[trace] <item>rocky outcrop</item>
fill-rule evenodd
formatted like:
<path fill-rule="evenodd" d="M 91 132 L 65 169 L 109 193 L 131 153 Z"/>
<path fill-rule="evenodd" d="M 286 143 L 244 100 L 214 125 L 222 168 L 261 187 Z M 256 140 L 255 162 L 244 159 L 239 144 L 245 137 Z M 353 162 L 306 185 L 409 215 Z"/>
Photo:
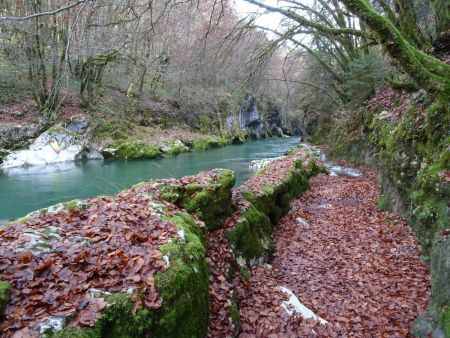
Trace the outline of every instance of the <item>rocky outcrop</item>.
<path fill-rule="evenodd" d="M 7 148 L 7 149 L 23 147 L 29 144 L 29 140 L 37 137 L 44 127 L 46 123 L 42 122 L 25 125 L 10 125 L 0 126 L 0 148 Z"/>
<path fill-rule="evenodd" d="M 272 100 L 266 98 L 264 112 L 265 110 L 265 118 L 269 126 L 269 130 L 272 135 L 272 136 L 276 136 L 281 137 L 285 136 L 282 128 L 281 113 L 279 106 L 275 104 Z"/>
<path fill-rule="evenodd" d="M 261 113 L 258 109 L 256 102 L 256 98 L 251 94 L 247 92 L 242 103 L 239 115 L 239 123 L 240 129 L 245 131 L 250 138 L 255 139 L 259 139 L 267 136 L 276 136 L 281 137 L 286 136 L 282 126 L 281 115 L 281 109 L 275 102 L 270 99 L 264 99 L 262 104 Z M 228 117 L 227 122 L 227 128 L 232 127 L 232 119 Z"/>
<path fill-rule="evenodd" d="M 84 115 L 76 115 L 78 116 L 73 116 L 70 120 L 66 125 L 66 129 L 80 135 L 85 133 L 90 125 L 88 120 L 87 119 Z"/>
<path fill-rule="evenodd" d="M 74 161 L 84 149 L 83 141 L 74 133 L 62 127 L 55 126 L 45 132 L 32 142 L 28 149 L 15 151 L 12 152 L 4 158 L 1 167 L 5 168 L 40 165 L 70 161 Z"/>
<path fill-rule="evenodd" d="M 239 124 L 241 130 L 245 130 L 250 138 L 257 139 L 264 138 L 266 135 L 266 128 L 264 123 L 262 120 L 256 104 L 256 100 L 254 96 L 250 93 L 246 93 L 240 109 L 239 116 Z"/>

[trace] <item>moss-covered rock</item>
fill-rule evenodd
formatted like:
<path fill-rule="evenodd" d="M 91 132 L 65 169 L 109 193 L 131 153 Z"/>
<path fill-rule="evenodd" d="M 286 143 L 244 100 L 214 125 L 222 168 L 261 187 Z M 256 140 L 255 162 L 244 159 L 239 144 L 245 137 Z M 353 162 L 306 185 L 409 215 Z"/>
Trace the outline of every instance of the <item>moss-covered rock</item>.
<path fill-rule="evenodd" d="M 158 292 L 163 298 L 163 307 L 157 311 L 157 319 L 151 335 L 155 337 L 205 337 L 207 332 L 209 313 L 209 282 L 208 269 L 205 258 L 206 253 L 205 240 L 205 234 L 196 224 L 193 218 L 189 215 L 181 213 L 164 219 L 174 223 L 179 231 L 181 238 L 165 245 L 160 248 L 161 252 L 168 257 L 170 266 L 168 270 L 157 274 L 155 278 L 155 285 Z"/>
<path fill-rule="evenodd" d="M 243 197 L 250 204 L 242 210 L 237 218 L 235 226 L 227 231 L 226 236 L 231 245 L 241 267 L 241 273 L 246 274 L 245 267 L 250 267 L 264 262 L 269 258 L 273 250 L 272 225 L 277 223 L 281 217 L 289 211 L 291 202 L 297 197 L 301 195 L 309 187 L 308 178 L 326 170 L 318 165 L 312 160 L 309 161 L 305 169 L 300 161 L 292 157 L 293 167 L 286 173 L 285 178 L 272 185 L 259 186 L 257 190 L 251 189 L 244 187 L 239 189 Z M 258 175 L 267 175 L 263 168 L 254 179 L 259 180 Z"/>
<path fill-rule="evenodd" d="M 432 290 L 432 296 L 430 306 L 430 310 L 432 317 L 438 320 L 447 337 L 450 337 L 450 231 L 448 229 L 437 235 L 436 241 L 431 254 L 431 268 Z"/>
<path fill-rule="evenodd" d="M 226 236 L 227 240 L 229 241 L 236 256 L 244 259 L 247 266 L 252 266 L 267 259 L 272 252 L 274 247 L 272 233 L 272 225 L 269 218 L 252 205 L 250 205 L 241 216 L 238 220 L 234 228 L 227 231 Z"/>
<path fill-rule="evenodd" d="M 260 188 L 263 193 L 256 194 L 250 191 L 244 191 L 243 194 L 244 198 L 254 205 L 259 211 L 267 215 L 273 224 L 276 224 L 283 215 L 289 211 L 290 207 L 290 202 L 295 198 L 299 196 L 309 188 L 308 178 L 314 173 L 302 168 L 301 169 L 295 168 L 288 174 L 287 178 L 278 183 L 276 186 L 262 186 Z"/>
<path fill-rule="evenodd" d="M 209 148 L 216 147 L 220 146 L 220 142 L 211 138 L 203 138 L 201 139 L 197 139 L 192 142 L 192 148 L 195 150 L 206 150 Z"/>
<path fill-rule="evenodd" d="M 11 287 L 9 283 L 2 281 L 0 281 L 0 316 L 1 318 L 4 314 L 7 306 L 10 301 L 11 293 Z"/>
<path fill-rule="evenodd" d="M 133 303 L 131 294 L 113 294 L 106 297 L 108 305 L 102 312 L 101 316 L 93 328 L 67 327 L 60 331 L 53 332 L 49 330 L 44 336 L 48 338 L 106 338 L 121 337 L 125 338 L 144 337 L 148 336 L 154 324 L 151 311 L 139 305 L 133 312 Z"/>
<path fill-rule="evenodd" d="M 161 189 L 161 197 L 170 202 L 181 206 L 190 212 L 195 214 L 205 223 L 210 231 L 219 227 L 223 224 L 224 220 L 232 211 L 231 190 L 235 183 L 235 175 L 231 170 L 217 169 L 208 173 L 210 177 L 207 184 L 199 184 L 194 182 L 186 185 L 169 184 Z M 202 172 L 199 176 L 205 175 Z"/>
<path fill-rule="evenodd" d="M 120 159 L 131 159 L 152 158 L 156 158 L 161 156 L 161 151 L 159 147 L 155 145 L 151 144 L 146 144 L 141 142 L 127 141 L 122 142 L 114 143 L 108 145 L 100 151 L 105 158 L 110 158 L 112 157 Z"/>
<path fill-rule="evenodd" d="M 100 317 L 93 328 L 73 328 L 67 327 L 60 331 L 47 333 L 47 337 L 56 338 L 70 337 L 83 338 L 108 338 L 163 337 L 172 338 L 185 337 L 190 338 L 205 337 L 207 332 L 209 316 L 209 281 L 208 268 L 206 262 L 205 232 L 196 223 L 192 216 L 181 212 L 174 215 L 162 217 L 164 221 L 175 224 L 179 236 L 170 240 L 167 244 L 161 246 L 160 250 L 169 264 L 169 268 L 165 271 L 157 273 L 154 278 L 155 287 L 163 300 L 162 306 L 156 310 L 152 310 L 140 305 L 136 308 L 132 297 L 139 297 L 139 294 L 133 296 L 127 293 L 114 294 L 105 296 L 108 305 L 102 312 Z"/>

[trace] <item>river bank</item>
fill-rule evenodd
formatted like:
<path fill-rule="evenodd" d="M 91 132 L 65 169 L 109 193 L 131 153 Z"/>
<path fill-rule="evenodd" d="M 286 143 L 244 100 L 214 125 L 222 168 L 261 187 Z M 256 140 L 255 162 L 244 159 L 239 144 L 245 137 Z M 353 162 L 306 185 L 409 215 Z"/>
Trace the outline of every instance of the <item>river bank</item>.
<path fill-rule="evenodd" d="M 3 264 L 9 262 L 1 278 L 11 284 L 2 283 L 2 297 L 7 319 L 0 326 L 7 336 L 19 331 L 25 334 L 47 333 L 56 337 L 76 335 L 80 337 L 104 337 L 111 333 L 121 336 L 139 336 L 148 333 L 166 337 L 205 336 L 208 325 L 208 314 L 204 312 L 209 302 L 209 279 L 206 268 L 207 262 L 211 270 L 215 269 L 213 261 L 206 258 L 206 235 L 223 229 L 225 237 L 216 237 L 221 241 L 226 241 L 232 250 L 229 255 L 220 256 L 218 264 L 228 257 L 233 267 L 229 272 L 240 271 L 245 275 L 251 267 L 268 259 L 273 249 L 271 245 L 271 227 L 289 208 L 290 200 L 307 190 L 309 177 L 324 169 L 318 167 L 309 151 L 297 150 L 289 155 L 270 163 L 240 189 L 231 190 L 235 182 L 234 174 L 228 170 L 216 170 L 185 178 L 145 182 L 115 196 L 90 199 L 40 211 L 4 229 L 0 235 L 3 253 L 1 257 Z M 54 287 L 46 283 L 33 283 L 54 274 Z M 26 271 L 34 271 L 31 281 L 23 278 Z M 235 308 L 227 306 L 229 316 L 235 318 Z M 220 285 L 231 274 L 217 276 Z M 30 286 L 36 292 L 32 299 L 27 290 Z M 45 295 L 51 296 L 53 305 L 49 308 L 45 303 L 50 300 Z M 152 254 L 142 257 L 143 250 L 151 250 Z M 97 260 L 107 258 L 113 261 L 101 263 Z M 72 327 L 59 331 L 70 321 Z M 92 269 L 98 270 L 93 276 Z"/>
<path fill-rule="evenodd" d="M 11 168 L 0 173 L 0 195 L 10 197 L 4 200 L 0 207 L 0 219 L 5 219 L 22 216 L 32 211 L 57 203 L 74 199 L 92 197 L 100 195 L 112 195 L 118 192 L 144 180 L 192 175 L 204 170 L 222 167 L 234 170 L 236 174 L 238 186 L 251 177 L 256 170 L 249 167 L 250 161 L 280 156 L 298 144 L 300 139 L 296 137 L 290 138 L 273 138 L 262 140 L 252 140 L 240 145 L 233 145 L 201 151 L 190 152 L 158 159 L 127 160 L 106 160 L 71 162 L 42 166 L 37 166 L 26 168 Z"/>

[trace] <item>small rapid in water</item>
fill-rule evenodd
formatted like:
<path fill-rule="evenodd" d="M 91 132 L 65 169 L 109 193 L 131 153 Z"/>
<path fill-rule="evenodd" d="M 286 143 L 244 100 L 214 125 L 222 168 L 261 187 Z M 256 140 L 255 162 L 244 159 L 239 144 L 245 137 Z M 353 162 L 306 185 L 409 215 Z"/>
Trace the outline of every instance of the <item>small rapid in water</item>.
<path fill-rule="evenodd" d="M 281 156 L 300 142 L 299 136 L 289 138 L 273 138 L 247 142 L 241 145 L 235 145 L 202 151 L 181 154 L 177 156 L 158 159 L 121 161 L 115 160 L 80 162 L 68 162 L 51 165 L 22 168 L 13 168 L 0 171 L 0 223 L 13 218 L 21 217 L 32 211 L 62 202 L 74 199 L 80 199 L 102 195 L 112 195 L 137 183 L 151 179 L 174 177 L 179 177 L 196 174 L 200 171 L 218 168 L 227 168 L 235 171 L 237 179 L 236 186 L 240 185 L 254 174 L 254 169 L 248 167 L 253 160 L 259 160 Z"/>

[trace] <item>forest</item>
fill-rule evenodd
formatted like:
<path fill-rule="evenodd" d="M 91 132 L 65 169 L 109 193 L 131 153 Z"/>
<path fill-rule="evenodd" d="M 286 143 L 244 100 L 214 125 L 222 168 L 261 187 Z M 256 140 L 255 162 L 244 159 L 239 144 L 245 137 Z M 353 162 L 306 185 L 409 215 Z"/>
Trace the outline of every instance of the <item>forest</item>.
<path fill-rule="evenodd" d="M 0 336 L 16 338 L 185 337 L 450 337 L 450 1 L 439 0 L 0 0 Z"/>

